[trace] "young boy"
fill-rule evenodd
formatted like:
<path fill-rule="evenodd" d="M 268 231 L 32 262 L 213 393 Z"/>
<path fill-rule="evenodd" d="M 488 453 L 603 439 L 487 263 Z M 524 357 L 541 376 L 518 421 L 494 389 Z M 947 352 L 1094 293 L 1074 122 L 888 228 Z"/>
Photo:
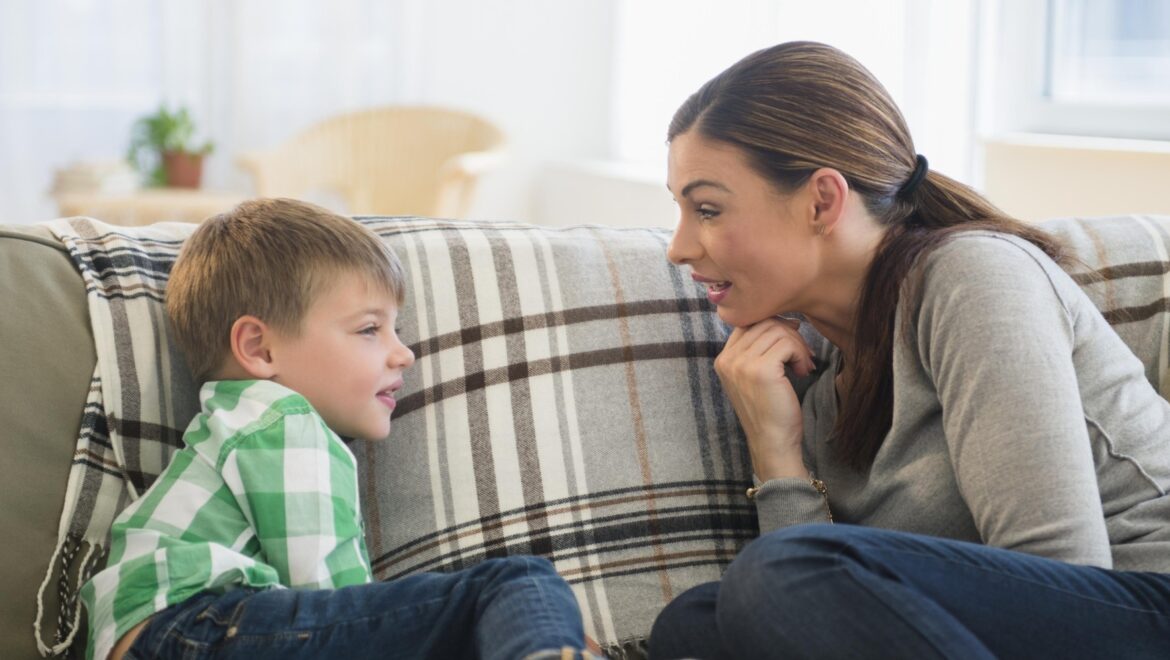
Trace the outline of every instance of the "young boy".
<path fill-rule="evenodd" d="M 336 658 L 392 657 L 501 658 L 574 657 L 585 644 L 580 613 L 570 589 L 545 559 L 524 557 L 490 560 L 455 574 L 421 574 L 390 582 L 373 582 L 363 534 L 354 457 L 337 434 L 376 441 L 388 436 L 395 395 L 415 357 L 394 332 L 397 309 L 403 298 L 404 278 L 397 258 L 373 233 L 354 221 L 288 198 L 246 201 L 229 212 L 206 220 L 185 243 L 169 278 L 166 305 L 174 338 L 199 382 L 202 411 L 185 431 L 185 445 L 152 487 L 120 515 L 112 527 L 112 547 L 107 568 L 86 584 L 81 594 L 89 614 L 89 658 L 157 657 Z"/>

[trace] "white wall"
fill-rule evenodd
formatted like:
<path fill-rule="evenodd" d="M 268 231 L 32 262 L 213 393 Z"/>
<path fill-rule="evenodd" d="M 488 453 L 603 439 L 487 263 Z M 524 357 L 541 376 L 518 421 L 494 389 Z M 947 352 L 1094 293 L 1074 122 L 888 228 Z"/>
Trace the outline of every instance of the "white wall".
<path fill-rule="evenodd" d="M 418 6 L 411 33 L 425 36 L 411 46 L 411 79 L 407 81 L 403 100 L 455 105 L 479 112 L 500 124 L 511 139 L 510 159 L 506 167 L 484 179 L 472 209 L 471 217 L 528 221 L 544 220 L 534 216 L 536 185 L 548 163 L 555 161 L 604 158 L 609 156 L 610 121 L 609 108 L 615 2 L 607 0 L 511 0 L 487 2 L 472 0 L 446 0 L 440 3 L 414 0 Z"/>

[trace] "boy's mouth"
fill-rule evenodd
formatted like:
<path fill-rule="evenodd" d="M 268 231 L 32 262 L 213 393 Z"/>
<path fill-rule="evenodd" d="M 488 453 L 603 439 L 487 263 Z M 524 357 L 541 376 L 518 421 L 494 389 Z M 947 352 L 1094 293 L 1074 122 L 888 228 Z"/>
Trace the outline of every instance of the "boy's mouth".
<path fill-rule="evenodd" d="M 391 390 L 384 390 L 376 393 L 376 398 L 392 412 L 395 408 L 397 403 Z"/>
<path fill-rule="evenodd" d="M 388 387 L 377 392 L 375 397 L 392 411 L 394 410 L 397 404 L 395 393 L 403 387 L 404 381 L 400 378 Z"/>

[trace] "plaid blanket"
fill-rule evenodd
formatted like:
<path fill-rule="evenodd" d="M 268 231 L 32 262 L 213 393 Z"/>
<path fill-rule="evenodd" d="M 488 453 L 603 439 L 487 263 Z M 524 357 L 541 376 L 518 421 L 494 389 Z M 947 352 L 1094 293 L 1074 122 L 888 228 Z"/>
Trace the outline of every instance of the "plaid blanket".
<path fill-rule="evenodd" d="M 191 224 L 165 224 L 126 231 L 85 217 L 51 222 L 50 229 L 66 246 L 84 281 L 97 357 L 68 481 L 64 508 L 58 528 L 58 545 L 38 594 L 37 643 L 42 654 L 59 654 L 68 649 L 75 636 L 80 615 L 77 592 L 104 559 L 110 526 L 117 514 L 151 484 L 180 445 L 183 428 L 198 411 L 198 391 L 181 359 L 167 340 L 163 299 L 167 275 L 184 238 L 195 228 Z M 42 630 L 44 615 L 43 594 L 56 568 L 62 572 L 58 587 L 61 606 L 52 642 L 46 642 Z"/>

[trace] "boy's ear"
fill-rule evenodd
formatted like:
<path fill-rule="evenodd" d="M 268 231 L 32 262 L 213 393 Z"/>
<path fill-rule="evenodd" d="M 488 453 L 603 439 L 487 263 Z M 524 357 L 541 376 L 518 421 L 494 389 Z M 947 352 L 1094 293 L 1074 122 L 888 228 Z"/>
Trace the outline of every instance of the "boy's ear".
<path fill-rule="evenodd" d="M 231 351 L 236 363 L 253 379 L 269 379 L 277 374 L 270 350 L 270 344 L 273 338 L 273 330 L 265 323 L 253 315 L 244 315 L 237 319 L 231 327 L 230 336 Z"/>
<path fill-rule="evenodd" d="M 811 175 L 808 184 L 811 188 L 812 198 L 814 206 L 813 221 L 813 228 L 816 233 L 821 234 L 831 233 L 842 216 L 844 211 L 849 190 L 849 186 L 844 177 L 840 172 L 832 168 L 820 168 Z"/>

